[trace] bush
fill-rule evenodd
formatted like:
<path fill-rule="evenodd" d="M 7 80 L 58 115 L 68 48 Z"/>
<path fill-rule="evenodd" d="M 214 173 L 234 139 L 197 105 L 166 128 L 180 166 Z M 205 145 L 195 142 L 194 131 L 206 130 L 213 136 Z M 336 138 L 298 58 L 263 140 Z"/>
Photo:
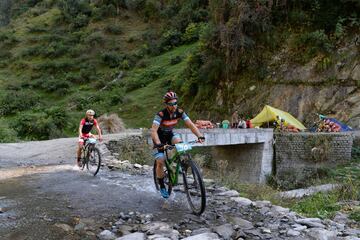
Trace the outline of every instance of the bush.
<path fill-rule="evenodd" d="M 173 29 L 171 30 L 165 31 L 162 35 L 160 39 L 160 46 L 161 46 L 163 50 L 168 50 L 175 46 L 177 46 L 181 44 L 182 43 L 181 34 L 179 31 Z"/>
<path fill-rule="evenodd" d="M 195 41 L 199 39 L 200 33 L 202 32 L 206 25 L 203 23 L 190 23 L 185 30 L 185 32 L 182 36 L 182 41 L 187 42 L 185 43 L 190 43 Z"/>
<path fill-rule="evenodd" d="M 112 106 L 117 105 L 123 103 L 124 103 L 124 93 L 123 95 L 120 91 L 120 93 L 116 93 L 116 94 L 109 95 L 108 100 L 110 105 Z"/>
<path fill-rule="evenodd" d="M 161 6 L 160 2 L 156 1 L 150 1 L 148 0 L 143 7 L 142 12 L 145 18 L 145 21 L 147 21 L 150 19 L 158 19 L 160 15 L 160 12 Z"/>
<path fill-rule="evenodd" d="M 144 68 L 148 66 L 149 66 L 149 61 L 143 59 L 139 61 L 138 61 L 136 65 L 138 68 Z"/>
<path fill-rule="evenodd" d="M 122 29 L 120 25 L 116 24 L 112 25 L 107 25 L 105 28 L 105 32 L 110 34 L 114 34 L 117 35 L 122 34 Z"/>
<path fill-rule="evenodd" d="M 44 33 L 48 31 L 48 28 L 44 26 L 29 26 L 28 29 L 28 33 Z"/>
<path fill-rule="evenodd" d="M 23 90 L 24 91 L 7 91 L 7 93 L 0 97 L 0 116 L 3 116 L 17 113 L 17 112 L 25 110 L 28 110 L 40 105 L 40 100 L 39 96 L 35 94 L 31 91 L 27 91 Z"/>
<path fill-rule="evenodd" d="M 174 56 L 176 57 L 172 57 L 170 60 L 170 64 L 172 65 L 175 65 L 181 62 L 182 61 L 182 57 L 180 56 Z"/>
<path fill-rule="evenodd" d="M 67 111 L 64 107 L 54 106 L 56 107 L 52 107 L 46 110 L 45 111 L 47 115 L 47 117 L 51 119 L 53 124 L 57 127 L 57 129 L 62 131 L 66 126 L 68 117 Z"/>
<path fill-rule="evenodd" d="M 324 30 L 318 30 L 316 31 L 302 34 L 297 38 L 295 40 L 296 53 L 295 54 L 299 56 L 298 58 L 300 57 L 300 61 L 302 60 L 306 62 L 307 61 L 315 56 L 320 53 L 327 54 L 331 52 L 333 48 L 333 46 L 327 35 L 325 34 Z M 298 52 L 301 52 L 300 56 L 299 55 Z"/>
<path fill-rule="evenodd" d="M 59 78 L 55 78 L 52 76 L 45 76 L 34 81 L 33 85 L 34 87 L 42 89 L 48 92 L 57 93 L 58 95 L 62 95 L 68 93 L 70 89 L 71 85 L 66 79 Z"/>
<path fill-rule="evenodd" d="M 80 73 L 81 72 L 68 72 L 65 76 L 65 80 L 68 82 L 72 83 L 81 84 L 85 83 L 87 80 L 87 79 L 83 77 Z"/>
<path fill-rule="evenodd" d="M 62 12 L 63 17 L 66 22 L 70 23 L 73 28 L 79 28 L 83 27 L 87 25 L 89 21 L 89 17 L 91 16 L 92 12 L 91 5 L 90 7 L 89 1 L 83 0 L 60 0 L 57 5 Z"/>
<path fill-rule="evenodd" d="M 69 47 L 65 45 L 61 42 L 51 42 L 47 47 L 47 48 L 44 54 L 47 57 L 52 57 L 52 58 L 61 56 L 67 53 Z"/>
<path fill-rule="evenodd" d="M 94 20 L 100 21 L 101 20 L 108 17 L 113 17 L 117 15 L 117 11 L 114 5 L 112 4 L 102 4 L 102 5 L 93 9 L 93 13 L 92 15 Z"/>
<path fill-rule="evenodd" d="M 8 127 L 5 123 L 1 122 L 0 123 L 0 134 L 1 138 L 0 139 L 0 143 L 7 143 L 14 142 L 18 139 L 16 137 L 17 133 L 12 129 Z"/>
<path fill-rule="evenodd" d="M 24 139 L 33 140 L 44 140 L 61 135 L 61 129 L 56 126 L 54 119 L 47 114 L 43 112 L 41 113 L 22 113 L 10 124 L 13 129 L 15 129 L 18 134 L 18 136 Z"/>
<path fill-rule="evenodd" d="M 86 53 L 87 48 L 86 46 L 81 44 L 77 44 L 77 45 L 72 46 L 74 47 L 69 47 L 69 51 L 67 52 L 69 52 L 71 57 L 78 57 L 84 54 L 85 51 Z"/>
<path fill-rule="evenodd" d="M 91 34 L 85 38 L 85 43 L 90 44 L 88 45 L 93 45 L 100 44 L 104 43 L 104 37 L 102 33 L 100 32 L 95 32 Z"/>
<path fill-rule="evenodd" d="M 125 0 L 125 7 L 130 10 L 134 11 L 138 11 L 142 9 L 146 1 L 147 0 Z"/>
<path fill-rule="evenodd" d="M 0 59 L 4 60 L 6 59 L 10 59 L 12 56 L 11 52 L 9 50 L 1 49 L 0 50 Z"/>
<path fill-rule="evenodd" d="M 28 47 L 21 51 L 20 55 L 24 57 L 31 56 L 38 56 L 42 55 L 43 52 L 43 48 L 41 46 L 37 45 L 35 46 Z"/>
<path fill-rule="evenodd" d="M 70 59 L 60 59 L 62 60 L 52 61 L 47 61 L 34 66 L 34 69 L 37 70 L 49 73 L 54 75 L 58 73 L 64 73 L 64 72 L 78 69 L 79 67 L 77 63 Z"/>
<path fill-rule="evenodd" d="M 118 52 L 110 51 L 112 52 L 107 52 L 103 53 L 102 52 L 101 59 L 105 64 L 111 68 L 114 68 L 120 65 L 120 63 L 124 60 L 125 56 L 122 54 L 116 53 Z"/>
<path fill-rule="evenodd" d="M 156 67 L 145 71 L 137 78 L 132 80 L 128 80 L 124 83 L 126 91 L 128 92 L 139 88 L 144 87 L 148 84 L 159 78 L 164 75 L 165 71 L 165 69 L 160 67 Z"/>

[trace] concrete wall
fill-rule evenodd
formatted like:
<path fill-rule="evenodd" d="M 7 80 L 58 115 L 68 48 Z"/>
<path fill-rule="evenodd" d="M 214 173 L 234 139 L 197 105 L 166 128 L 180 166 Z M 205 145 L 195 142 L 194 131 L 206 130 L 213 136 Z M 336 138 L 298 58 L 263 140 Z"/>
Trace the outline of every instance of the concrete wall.
<path fill-rule="evenodd" d="M 337 165 L 351 160 L 351 153 L 353 141 L 353 137 L 351 133 L 284 133 L 278 134 L 278 133 L 274 135 L 275 139 L 275 172 L 276 178 L 281 185 L 294 185 L 294 187 L 298 187 L 311 178 L 320 173 L 322 169 L 330 168 Z"/>
<path fill-rule="evenodd" d="M 202 144 L 197 144 L 197 146 L 211 146 L 234 145 L 240 144 L 261 143 L 266 143 L 272 141 L 273 135 L 273 129 L 254 129 L 256 128 L 248 129 L 225 129 L 217 128 L 215 129 L 200 129 L 200 130 L 207 140 Z M 184 141 L 191 141 L 197 139 L 195 135 L 188 129 L 175 129 L 174 132 L 179 133 Z M 153 144 L 152 143 L 149 133 L 148 138 L 149 136 L 148 142 L 149 144 Z"/>
<path fill-rule="evenodd" d="M 230 175 L 238 180 L 238 182 L 257 183 L 264 182 L 266 175 L 271 174 L 271 165 L 269 169 L 264 169 L 262 165 L 265 144 L 258 143 L 254 144 L 249 144 L 233 145 L 225 146 L 211 147 L 211 153 L 214 161 L 226 160 L 228 163 L 227 170 Z M 272 155 L 270 162 L 271 164 Z"/>
<path fill-rule="evenodd" d="M 198 147 L 211 146 L 211 151 L 214 161 L 221 160 L 226 160 L 228 163 L 228 169 L 240 182 L 259 183 L 265 183 L 267 175 L 271 175 L 273 162 L 273 129 L 205 129 L 207 130 L 200 129 L 206 139 L 205 144 L 197 144 Z M 179 133 L 184 141 L 189 141 L 197 139 L 188 129 L 177 129 L 175 132 Z"/>

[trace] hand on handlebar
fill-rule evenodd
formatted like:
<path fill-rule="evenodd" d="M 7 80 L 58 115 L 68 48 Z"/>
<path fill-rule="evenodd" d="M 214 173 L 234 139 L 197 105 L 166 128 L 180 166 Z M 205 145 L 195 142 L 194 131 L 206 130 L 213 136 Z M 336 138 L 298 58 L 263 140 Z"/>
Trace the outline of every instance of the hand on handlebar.
<path fill-rule="evenodd" d="M 203 136 L 199 136 L 198 138 L 198 142 L 201 143 L 205 142 L 205 137 Z"/>
<path fill-rule="evenodd" d="M 163 150 L 164 150 L 166 145 L 165 145 L 161 143 L 159 144 L 155 144 L 155 148 L 157 148 L 157 149 L 162 151 Z"/>

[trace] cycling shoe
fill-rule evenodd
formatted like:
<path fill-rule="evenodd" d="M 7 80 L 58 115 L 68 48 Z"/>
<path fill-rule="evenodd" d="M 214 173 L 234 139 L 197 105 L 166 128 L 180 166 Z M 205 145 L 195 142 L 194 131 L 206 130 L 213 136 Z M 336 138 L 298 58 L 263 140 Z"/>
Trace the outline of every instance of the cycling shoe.
<path fill-rule="evenodd" d="M 163 198 L 169 198 L 169 196 L 168 192 L 165 188 L 161 188 L 160 191 L 161 194 Z"/>

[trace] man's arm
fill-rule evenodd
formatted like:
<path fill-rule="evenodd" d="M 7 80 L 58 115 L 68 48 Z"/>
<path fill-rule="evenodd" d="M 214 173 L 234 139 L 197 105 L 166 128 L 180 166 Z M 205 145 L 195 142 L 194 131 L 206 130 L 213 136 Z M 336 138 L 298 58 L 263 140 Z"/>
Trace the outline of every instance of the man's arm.
<path fill-rule="evenodd" d="M 79 129 L 79 138 L 83 137 L 82 136 L 82 130 L 83 126 L 80 122 Z"/>
<path fill-rule="evenodd" d="M 199 138 L 199 137 L 203 137 L 203 136 L 200 132 L 199 130 L 195 125 L 190 119 L 187 119 L 185 122 L 185 124 L 193 133 L 194 134 Z"/>
<path fill-rule="evenodd" d="M 102 139 L 102 135 L 101 130 L 98 124 L 97 123 L 96 128 L 97 132 L 99 136 L 99 140 L 101 141 Z"/>
<path fill-rule="evenodd" d="M 157 132 L 159 128 L 159 125 L 158 125 L 154 123 L 152 125 L 151 131 L 151 135 L 152 139 L 156 145 L 162 144 L 161 143 L 161 141 L 160 140 Z"/>

